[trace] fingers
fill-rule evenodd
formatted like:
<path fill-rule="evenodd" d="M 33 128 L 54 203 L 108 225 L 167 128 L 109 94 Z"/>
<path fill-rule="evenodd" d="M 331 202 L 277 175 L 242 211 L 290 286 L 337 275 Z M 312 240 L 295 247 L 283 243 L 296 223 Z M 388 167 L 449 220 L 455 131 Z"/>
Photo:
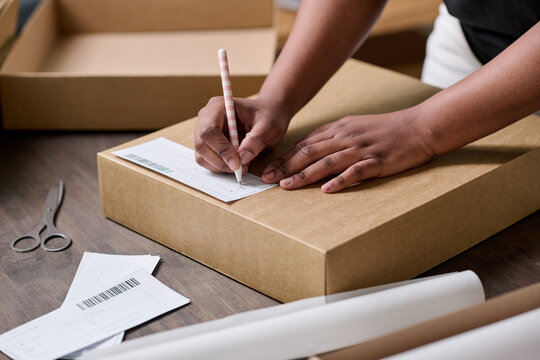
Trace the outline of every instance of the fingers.
<path fill-rule="evenodd" d="M 312 143 L 309 139 L 298 143 L 287 153 L 284 156 L 270 164 L 263 173 L 262 178 L 264 182 L 277 182 L 299 172 L 300 170 L 305 169 L 312 164 L 319 163 L 318 169 L 334 169 L 336 160 L 340 160 L 339 165 L 341 165 L 341 155 L 334 157 L 328 157 L 328 155 L 339 152 L 345 148 L 343 144 L 337 141 L 330 140 L 326 140 Z M 305 175 L 304 172 L 301 176 Z"/>
<path fill-rule="evenodd" d="M 336 174 L 341 172 L 349 167 L 351 163 L 351 159 L 355 159 L 358 155 L 354 149 L 349 148 L 349 149 L 330 154 L 317 161 L 294 175 L 281 180 L 279 184 L 283 189 L 290 190 L 299 188 L 308 185 L 328 176 Z"/>
<path fill-rule="evenodd" d="M 240 145 L 238 150 L 242 164 L 245 165 L 255 158 L 260 152 L 270 145 L 271 139 L 276 136 L 276 129 L 272 127 L 272 123 L 269 121 L 258 121 L 246 135 Z"/>
<path fill-rule="evenodd" d="M 220 168 L 218 168 L 214 166 L 209 163 L 203 158 L 199 156 L 196 155 L 196 162 L 201 166 L 213 172 L 218 173 L 226 172 Z M 228 167 L 223 163 L 224 167 L 228 169 Z M 230 170 L 229 170 L 225 171 L 227 172 L 230 172 Z"/>
<path fill-rule="evenodd" d="M 383 168 L 381 163 L 378 159 L 371 158 L 363 160 L 351 166 L 341 174 L 324 184 L 321 188 L 324 193 L 333 193 L 341 190 L 353 184 L 370 178 L 377 177 L 381 174 Z"/>
<path fill-rule="evenodd" d="M 232 172 L 229 167 L 218 154 L 205 144 L 201 143 L 200 145 L 196 145 L 197 150 L 195 154 L 195 158 L 197 163 L 202 166 L 214 172 L 219 173 L 228 172 Z"/>
<path fill-rule="evenodd" d="M 212 171 L 223 172 L 234 171 L 240 167 L 240 159 L 236 150 L 223 133 L 223 128 L 226 124 L 224 103 L 222 97 L 216 97 L 211 99 L 207 105 L 199 113 L 195 131 L 195 149 L 197 162 Z"/>

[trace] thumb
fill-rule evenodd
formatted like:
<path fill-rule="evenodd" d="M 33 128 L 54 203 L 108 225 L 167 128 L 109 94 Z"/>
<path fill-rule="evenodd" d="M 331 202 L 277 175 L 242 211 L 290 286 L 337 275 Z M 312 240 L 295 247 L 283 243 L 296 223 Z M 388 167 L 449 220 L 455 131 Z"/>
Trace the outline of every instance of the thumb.
<path fill-rule="evenodd" d="M 246 134 L 239 147 L 238 151 L 242 165 L 247 165 L 251 161 L 263 150 L 268 146 L 268 139 L 271 131 L 270 126 L 270 122 L 264 121 L 260 121 L 255 123 L 252 129 Z"/>

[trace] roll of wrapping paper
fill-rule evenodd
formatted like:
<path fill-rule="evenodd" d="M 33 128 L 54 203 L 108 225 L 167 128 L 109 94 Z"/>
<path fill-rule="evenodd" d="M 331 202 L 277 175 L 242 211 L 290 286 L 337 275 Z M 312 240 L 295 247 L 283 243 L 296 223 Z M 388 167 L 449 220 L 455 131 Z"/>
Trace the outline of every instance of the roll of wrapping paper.
<path fill-rule="evenodd" d="M 419 324 L 357 345 L 311 357 L 310 360 L 335 360 L 378 359 L 399 353 L 452 336 L 524 313 L 540 306 L 540 282 L 536 284 L 496 297 L 478 305 Z"/>
<path fill-rule="evenodd" d="M 218 358 L 222 360 L 233 359 L 286 359 L 303 357 L 347 346 L 378 337 L 421 322 L 484 302 L 484 295 L 481 283 L 476 274 L 470 271 L 465 271 L 355 297 L 281 315 L 269 317 L 220 329 L 178 338 L 173 331 L 172 336 L 158 334 L 148 341 L 136 339 L 110 349 L 82 354 L 85 359 L 95 358 L 111 360 L 130 360 L 154 358 L 165 359 L 185 358 L 190 360 Z"/>
<path fill-rule="evenodd" d="M 453 336 L 401 353 L 385 358 L 387 360 L 453 360 L 457 359 L 464 360 L 477 360 L 481 359 L 492 360 L 506 360 L 510 359 L 531 360 L 538 360 L 540 356 L 540 308 L 533 310 Z"/>

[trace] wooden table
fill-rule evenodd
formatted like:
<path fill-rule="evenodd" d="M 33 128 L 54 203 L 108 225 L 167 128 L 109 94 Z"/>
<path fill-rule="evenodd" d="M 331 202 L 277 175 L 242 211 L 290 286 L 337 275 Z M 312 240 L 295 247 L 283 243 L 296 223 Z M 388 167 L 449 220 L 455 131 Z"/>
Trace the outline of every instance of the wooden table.
<path fill-rule="evenodd" d="M 162 260 L 153 274 L 163 283 L 191 299 L 191 304 L 160 317 L 127 332 L 127 339 L 222 317 L 239 312 L 275 305 L 276 301 L 103 217 L 101 213 L 96 165 L 96 153 L 139 136 L 144 133 L 103 133 L 51 132 L 21 133 L 0 131 L 0 334 L 59 307 L 66 294 L 84 251 L 118 254 L 149 254 L 161 256 Z M 540 281 L 540 212 L 537 212 L 482 243 L 429 271 L 426 275 L 469 269 L 474 270 L 480 277 L 484 285 L 487 298 Z M 10 241 L 38 224 L 47 192 L 57 179 L 64 180 L 66 190 L 63 204 L 57 217 L 57 227 L 72 237 L 73 245 L 64 252 L 52 253 L 40 249 L 27 253 L 16 253 L 10 249 Z"/>

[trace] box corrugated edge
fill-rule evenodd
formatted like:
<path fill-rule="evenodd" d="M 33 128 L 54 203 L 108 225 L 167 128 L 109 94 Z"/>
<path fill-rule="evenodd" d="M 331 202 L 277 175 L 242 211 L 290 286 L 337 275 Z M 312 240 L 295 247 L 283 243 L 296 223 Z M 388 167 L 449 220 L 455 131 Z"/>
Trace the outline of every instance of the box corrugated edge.
<path fill-rule="evenodd" d="M 131 77 L 113 76 L 94 76 L 30 77 L 3 75 L 0 79 L 4 105 L 3 109 L 4 128 L 15 130 L 43 129 L 86 130 L 141 130 L 161 128 L 195 116 L 200 108 L 204 107 L 210 97 L 220 95 L 220 76 L 135 76 Z M 259 90 L 267 75 L 257 76 L 232 76 L 235 86 L 235 95 L 241 97 L 248 96 Z"/>
<path fill-rule="evenodd" d="M 329 251 L 327 262 L 327 293 L 334 293 L 412 278 L 473 246 L 532 213 L 540 208 L 540 149 L 535 149 L 518 157 L 467 183 L 346 243 Z M 429 222 L 420 220 L 429 218 Z"/>
<path fill-rule="evenodd" d="M 288 237 L 208 202 L 168 184 L 172 180 L 149 176 L 149 170 L 126 164 L 124 160 L 113 158 L 98 152 L 98 172 L 102 209 L 105 216 L 137 232 L 173 249 L 271 297 L 286 302 L 312 296 L 323 295 L 325 291 L 324 284 L 325 254 L 311 247 L 307 247 Z M 212 223 L 198 224 L 194 227 L 193 222 L 199 222 L 201 218 L 212 219 Z M 154 199 L 164 199 L 164 203 L 156 203 Z M 115 179 L 122 179 L 121 186 Z"/>

